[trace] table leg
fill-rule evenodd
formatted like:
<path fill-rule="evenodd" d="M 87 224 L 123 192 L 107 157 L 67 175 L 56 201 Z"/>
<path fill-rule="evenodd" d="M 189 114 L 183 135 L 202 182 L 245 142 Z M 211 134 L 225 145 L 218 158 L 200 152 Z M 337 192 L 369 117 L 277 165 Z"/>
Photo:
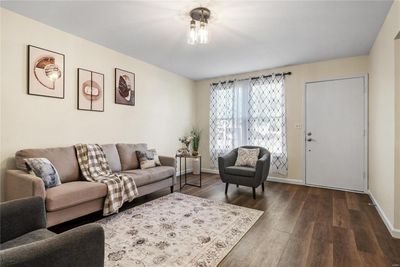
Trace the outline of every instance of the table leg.
<path fill-rule="evenodd" d="M 201 173 L 202 162 L 201 157 L 198 157 L 200 161 L 200 168 L 199 179 L 199 183 L 194 183 L 196 184 L 190 183 L 188 183 L 186 177 L 187 177 L 185 174 L 185 184 L 183 185 L 188 185 L 201 188 L 202 184 L 202 171 Z M 186 167 L 185 170 L 186 172 Z M 185 164 L 186 166 L 186 163 Z"/>
<path fill-rule="evenodd" d="M 180 167 L 180 172 L 179 176 L 180 184 L 180 191 L 182 188 L 182 168 L 181 157 L 179 157 L 180 161 L 179 163 Z"/>
<path fill-rule="evenodd" d="M 202 185 L 202 158 L 200 155 L 200 188 Z"/>
<path fill-rule="evenodd" d="M 185 184 L 187 184 L 187 161 L 186 156 L 184 160 L 185 162 Z"/>

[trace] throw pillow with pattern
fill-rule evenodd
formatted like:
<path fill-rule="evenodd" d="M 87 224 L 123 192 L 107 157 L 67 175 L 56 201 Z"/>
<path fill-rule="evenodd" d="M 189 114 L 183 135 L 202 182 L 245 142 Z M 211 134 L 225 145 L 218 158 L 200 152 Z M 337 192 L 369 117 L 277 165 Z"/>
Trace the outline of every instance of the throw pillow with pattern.
<path fill-rule="evenodd" d="M 139 160 L 140 166 L 141 169 L 145 169 L 155 167 L 157 166 L 161 166 L 161 164 L 157 153 L 155 149 L 152 149 L 148 150 L 140 150 L 136 151 L 137 156 Z"/>
<path fill-rule="evenodd" d="M 28 170 L 30 173 L 42 179 L 46 188 L 49 188 L 57 186 L 61 184 L 61 181 L 58 173 L 56 169 L 53 165 L 48 159 L 44 158 L 28 158 L 24 160 Z"/>
<path fill-rule="evenodd" d="M 235 164 L 235 166 L 244 166 L 255 167 L 257 162 L 260 151 L 260 149 L 258 148 L 254 149 L 238 148 L 238 155 Z"/>

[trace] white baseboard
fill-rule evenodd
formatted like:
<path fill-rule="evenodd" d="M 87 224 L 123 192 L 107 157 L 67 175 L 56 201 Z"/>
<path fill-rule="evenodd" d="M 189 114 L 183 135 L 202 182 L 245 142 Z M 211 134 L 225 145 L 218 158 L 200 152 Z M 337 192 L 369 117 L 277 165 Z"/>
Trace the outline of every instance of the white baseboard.
<path fill-rule="evenodd" d="M 181 174 L 179 171 L 176 172 L 176 176 L 180 176 L 182 174 L 183 175 L 186 173 L 192 173 L 193 169 L 192 168 L 188 168 L 185 173 L 185 170 L 182 170 Z"/>
<path fill-rule="evenodd" d="M 293 184 L 304 185 L 304 181 L 303 180 L 295 179 L 282 178 L 276 177 L 271 177 L 271 176 L 267 178 L 267 181 L 284 183 Z M 214 169 L 204 168 L 202 168 L 202 172 L 205 173 L 215 174 L 219 174 L 219 171 Z"/>
<path fill-rule="evenodd" d="M 381 218 L 389 231 L 394 238 L 400 238 L 400 229 L 395 228 L 388 218 L 379 204 L 370 191 L 367 192 L 375 206 Z"/>
<path fill-rule="evenodd" d="M 305 184 L 303 180 L 295 179 L 283 178 L 277 177 L 273 177 L 269 176 L 267 179 L 267 181 L 274 182 L 284 183 L 291 184 L 303 185 Z"/>
<path fill-rule="evenodd" d="M 203 167 L 201 171 L 205 173 L 215 174 L 219 174 L 219 171 L 214 169 L 204 168 Z"/>
<path fill-rule="evenodd" d="M 205 168 L 202 168 L 201 171 L 203 173 L 218 174 L 219 174 L 219 171 L 217 170 Z M 188 168 L 186 171 L 187 174 L 188 173 L 192 173 L 192 168 Z M 177 176 L 181 175 L 180 174 L 179 169 L 176 173 Z M 186 173 L 185 172 L 183 169 L 182 171 L 182 175 Z"/>

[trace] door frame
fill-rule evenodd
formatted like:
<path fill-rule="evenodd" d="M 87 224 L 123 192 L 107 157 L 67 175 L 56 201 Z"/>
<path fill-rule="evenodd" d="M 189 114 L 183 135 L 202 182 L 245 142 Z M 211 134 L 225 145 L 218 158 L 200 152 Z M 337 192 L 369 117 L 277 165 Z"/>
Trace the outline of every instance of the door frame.
<path fill-rule="evenodd" d="M 339 78 L 327 79 L 305 82 L 304 89 L 304 119 L 303 123 L 304 127 L 303 134 L 303 147 L 304 165 L 304 184 L 308 186 L 326 188 L 344 191 L 368 193 L 369 185 L 369 177 L 368 168 L 369 164 L 368 159 L 369 149 L 368 145 L 369 135 L 369 78 L 368 73 L 364 75 L 352 76 L 347 76 Z M 364 82 L 364 150 L 364 156 L 363 163 L 364 167 L 363 178 L 363 182 L 364 186 L 363 191 L 358 191 L 347 189 L 324 186 L 309 184 L 307 182 L 307 169 L 306 164 L 307 160 L 306 145 L 307 134 L 306 136 L 307 124 L 307 84 L 341 80 L 352 79 L 354 78 L 363 78 Z"/>

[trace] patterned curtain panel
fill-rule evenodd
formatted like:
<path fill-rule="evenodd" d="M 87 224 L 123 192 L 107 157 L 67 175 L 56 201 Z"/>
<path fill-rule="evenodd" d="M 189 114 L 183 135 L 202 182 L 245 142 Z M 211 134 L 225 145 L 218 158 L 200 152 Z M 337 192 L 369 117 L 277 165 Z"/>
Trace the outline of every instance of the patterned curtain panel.
<path fill-rule="evenodd" d="M 262 77 L 250 80 L 249 103 L 248 138 L 249 144 L 261 146 L 267 148 L 271 153 L 271 163 L 270 172 L 286 175 L 288 170 L 288 162 L 286 138 L 286 118 L 285 97 L 284 76 L 274 75 L 271 77 Z"/>
<path fill-rule="evenodd" d="M 216 84 L 212 84 L 210 88 L 210 145 L 211 167 L 216 169 L 218 166 L 218 157 L 221 155 L 234 148 L 233 137 L 234 132 L 233 130 L 234 124 L 233 120 L 234 104 L 233 100 L 234 98 L 234 81 L 229 81 L 227 82 L 223 82 Z"/>
<path fill-rule="evenodd" d="M 287 174 L 288 166 L 286 139 L 286 115 L 284 81 L 284 76 L 274 75 L 271 77 L 263 77 L 247 80 L 223 82 L 216 84 L 212 84 L 210 88 L 210 146 L 211 164 L 212 168 L 218 168 L 218 157 L 238 146 L 247 145 L 255 145 L 267 148 L 271 153 L 271 173 Z"/>

